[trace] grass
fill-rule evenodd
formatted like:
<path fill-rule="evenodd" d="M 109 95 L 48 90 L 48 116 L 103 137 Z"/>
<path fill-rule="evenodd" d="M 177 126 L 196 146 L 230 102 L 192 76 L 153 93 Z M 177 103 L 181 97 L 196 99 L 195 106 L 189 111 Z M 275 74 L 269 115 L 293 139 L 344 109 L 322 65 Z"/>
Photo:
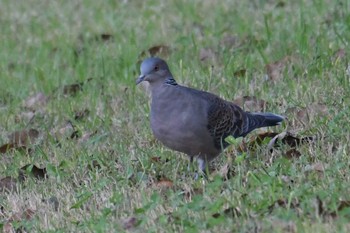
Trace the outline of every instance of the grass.
<path fill-rule="evenodd" d="M 45 1 L 29 0 L 24 2 L 3 0 L 0 9 L 0 68 L 1 74 L 0 97 L 0 145 L 8 142 L 7 135 L 18 130 L 33 128 L 40 132 L 39 140 L 33 145 L 30 154 L 16 149 L 7 151 L 0 158 L 0 177 L 19 177 L 18 169 L 30 163 L 47 170 L 48 178 L 41 180 L 30 178 L 18 184 L 18 191 L 0 193 L 0 227 L 5 231 L 9 221 L 12 229 L 34 232 L 117 232 L 121 231 L 156 232 L 349 232 L 349 198 L 349 107 L 348 42 L 350 38 L 350 6 L 348 1 L 312 0 L 288 1 L 148 1 Z M 298 137 L 317 136 L 315 143 L 297 146 L 301 157 L 287 160 L 284 155 L 288 147 L 284 146 L 269 154 L 266 141 L 241 156 L 234 145 L 211 165 L 215 170 L 208 180 L 193 180 L 192 173 L 187 171 L 187 157 L 167 149 L 153 138 L 149 124 L 149 98 L 143 89 L 134 85 L 139 72 L 140 53 L 155 45 L 171 46 L 171 53 L 163 55 L 168 62 L 177 81 L 182 84 L 216 93 L 228 100 L 247 95 L 266 100 L 269 104 L 267 110 L 289 116 L 288 124 L 271 130 L 279 132 L 292 130 Z M 266 80 L 266 65 L 280 60 L 289 57 L 282 65 L 279 78 L 274 81 Z M 23 102 L 40 91 L 49 98 L 46 105 L 28 109 Z M 297 117 L 289 112 L 290 107 L 302 109 L 315 103 L 303 124 L 298 124 Z M 84 82 L 82 90 L 65 96 L 62 91 L 66 85 L 74 84 Z M 13 216 L 29 209 L 34 213 L 29 217 L 22 216 L 12 222 Z M 199 60 L 202 49 L 213 51 L 206 61 Z M 227 165 L 234 174 L 228 179 L 223 179 L 222 172 Z M 89 114 L 80 120 L 75 119 L 76 112 L 89 109 Z M 243 69 L 246 73 L 241 77 L 234 76 L 235 72 Z M 322 115 L 318 104 L 323 104 L 327 110 Z M 109 40 L 100 39 L 103 33 L 113 37 Z M 334 55 L 341 49 L 346 53 L 342 56 Z M 69 137 L 77 130 L 77 139 Z M 75 129 L 66 125 L 69 120 Z M 34 111 L 34 119 L 27 116 Z M 224 42 L 225 37 L 233 43 Z"/>

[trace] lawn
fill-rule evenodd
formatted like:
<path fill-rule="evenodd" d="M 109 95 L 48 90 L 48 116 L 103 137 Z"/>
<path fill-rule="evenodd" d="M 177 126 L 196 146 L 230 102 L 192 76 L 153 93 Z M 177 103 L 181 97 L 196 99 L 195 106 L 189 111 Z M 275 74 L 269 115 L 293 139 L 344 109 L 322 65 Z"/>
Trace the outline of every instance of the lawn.
<path fill-rule="evenodd" d="M 349 156 L 350 124 L 350 68 L 349 57 L 350 25 L 350 2 L 345 0 L 293 1 L 258 0 L 248 1 L 174 1 L 111 1 L 75 0 L 71 1 L 3 0 L 0 4 L 0 130 L 0 229 L 4 232 L 272 232 L 350 232 L 350 160 Z M 177 82 L 187 86 L 215 93 L 225 99 L 236 102 L 249 111 L 267 111 L 285 115 L 287 119 L 282 126 L 256 130 L 244 139 L 227 139 L 233 144 L 210 165 L 210 176 L 194 180 L 195 164 L 188 170 L 189 160 L 185 155 L 169 150 L 154 138 L 149 123 L 149 95 L 146 86 L 135 86 L 141 60 L 151 55 L 159 56 L 167 61 Z"/>

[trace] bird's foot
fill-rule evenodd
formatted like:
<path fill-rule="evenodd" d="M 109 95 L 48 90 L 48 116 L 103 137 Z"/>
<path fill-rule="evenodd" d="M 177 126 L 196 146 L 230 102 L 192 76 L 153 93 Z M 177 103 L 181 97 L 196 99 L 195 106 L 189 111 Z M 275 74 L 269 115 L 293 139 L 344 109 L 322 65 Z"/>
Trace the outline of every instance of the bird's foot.
<path fill-rule="evenodd" d="M 200 178 L 204 178 L 202 179 L 208 180 L 208 176 L 206 172 L 204 171 L 196 171 L 194 175 L 194 180 L 198 180 Z"/>

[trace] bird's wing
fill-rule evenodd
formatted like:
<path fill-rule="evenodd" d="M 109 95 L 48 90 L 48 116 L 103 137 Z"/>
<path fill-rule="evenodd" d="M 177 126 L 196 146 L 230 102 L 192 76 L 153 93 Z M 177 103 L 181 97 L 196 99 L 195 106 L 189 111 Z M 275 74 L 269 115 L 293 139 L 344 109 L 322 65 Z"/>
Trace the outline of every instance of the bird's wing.
<path fill-rule="evenodd" d="M 245 114 L 243 110 L 238 106 L 223 100 L 218 97 L 210 99 L 211 104 L 209 105 L 208 112 L 208 123 L 207 127 L 214 140 L 214 145 L 218 148 L 224 149 L 228 144 L 224 139 L 230 135 L 234 137 L 238 137 L 242 135 L 245 118 Z"/>

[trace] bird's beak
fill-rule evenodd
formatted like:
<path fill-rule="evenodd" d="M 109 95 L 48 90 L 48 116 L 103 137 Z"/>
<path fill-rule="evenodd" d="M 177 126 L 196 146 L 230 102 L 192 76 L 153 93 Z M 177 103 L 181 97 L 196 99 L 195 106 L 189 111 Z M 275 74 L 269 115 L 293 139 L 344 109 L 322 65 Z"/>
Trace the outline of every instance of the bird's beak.
<path fill-rule="evenodd" d="M 136 81 L 136 85 L 137 85 L 143 81 L 145 77 L 145 75 L 140 75 Z"/>

